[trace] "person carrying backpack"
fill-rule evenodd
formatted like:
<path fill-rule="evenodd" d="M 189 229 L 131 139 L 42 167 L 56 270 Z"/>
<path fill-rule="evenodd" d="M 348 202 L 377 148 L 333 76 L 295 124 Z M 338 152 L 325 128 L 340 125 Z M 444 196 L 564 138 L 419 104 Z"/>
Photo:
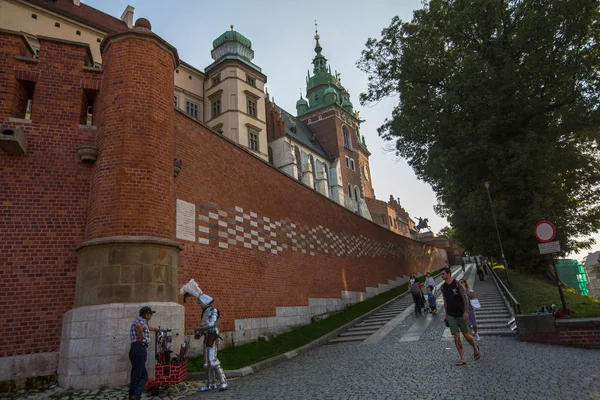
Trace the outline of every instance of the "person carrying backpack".
<path fill-rule="evenodd" d="M 422 285 L 418 279 L 411 274 L 410 285 L 410 290 L 413 297 L 413 300 L 415 304 L 415 315 L 422 315 L 423 300 L 423 296 L 421 290 Z"/>

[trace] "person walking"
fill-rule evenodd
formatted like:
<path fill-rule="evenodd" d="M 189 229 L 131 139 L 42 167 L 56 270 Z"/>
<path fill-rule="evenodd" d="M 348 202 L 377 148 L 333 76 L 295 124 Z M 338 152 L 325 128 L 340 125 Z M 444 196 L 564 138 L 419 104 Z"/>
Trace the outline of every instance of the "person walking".
<path fill-rule="evenodd" d="M 441 272 L 441 276 L 444 281 L 442 288 L 442 292 L 444 300 L 444 306 L 446 314 L 444 321 L 449 327 L 451 332 L 454 337 L 456 346 L 461 360 L 455 365 L 460 366 L 467 364 L 464 354 L 464 350 L 460 336 L 461 331 L 466 341 L 473 347 L 474 359 L 479 360 L 481 355 L 480 351 L 469 331 L 467 324 L 469 315 L 468 314 L 469 301 L 465 289 L 457 280 L 452 277 L 450 268 L 444 268 Z"/>
<path fill-rule="evenodd" d="M 470 289 L 467 281 L 461 278 L 460 282 L 465 289 L 467 296 L 469 300 L 469 311 L 468 324 L 470 328 L 469 332 L 473 335 L 475 340 L 479 341 L 480 337 L 478 333 L 478 328 L 474 309 L 470 301 L 471 299 L 475 299 L 476 295 L 474 290 Z"/>
<path fill-rule="evenodd" d="M 465 270 L 465 259 L 463 258 L 461 258 L 461 263 L 460 261 L 462 271 L 463 271 L 464 274 Z"/>
<path fill-rule="evenodd" d="M 479 264 L 476 264 L 477 275 L 478 275 L 480 281 L 484 281 L 484 276 L 483 265 L 478 263 Z"/>
<path fill-rule="evenodd" d="M 423 296 L 421 290 L 421 284 L 417 278 L 413 277 L 410 281 L 410 289 L 413 299 L 415 306 L 415 315 L 422 315 L 423 300 Z"/>
<path fill-rule="evenodd" d="M 427 272 L 425 281 L 423 285 L 426 289 L 426 291 L 428 287 L 431 286 L 433 287 L 432 292 L 434 295 L 435 293 L 435 282 L 433 277 L 432 277 L 430 272 Z"/>
<path fill-rule="evenodd" d="M 129 400 L 140 400 L 148 377 L 147 371 L 145 366 L 147 357 L 147 351 L 150 341 L 150 331 L 158 331 L 158 329 L 149 327 L 148 322 L 152 317 L 155 312 L 148 306 L 143 306 L 139 311 L 139 315 L 133 322 L 130 328 L 130 335 L 131 345 L 129 353 L 129 358 L 132 366 L 131 370 L 129 390 Z"/>

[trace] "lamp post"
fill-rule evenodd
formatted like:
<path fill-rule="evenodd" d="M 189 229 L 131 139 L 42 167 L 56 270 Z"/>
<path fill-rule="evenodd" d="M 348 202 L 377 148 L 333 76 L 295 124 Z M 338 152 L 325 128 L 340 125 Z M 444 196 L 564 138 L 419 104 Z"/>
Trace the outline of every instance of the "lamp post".
<path fill-rule="evenodd" d="M 489 180 L 482 183 L 485 186 L 487 193 L 490 205 L 492 212 L 493 220 L 497 234 L 498 239 L 502 257 L 504 264 L 505 274 L 507 282 L 508 284 L 509 282 L 508 274 L 507 272 L 508 268 L 508 264 L 505 257 L 497 223 L 496 219 L 493 205 L 489 189 L 490 184 Z"/>

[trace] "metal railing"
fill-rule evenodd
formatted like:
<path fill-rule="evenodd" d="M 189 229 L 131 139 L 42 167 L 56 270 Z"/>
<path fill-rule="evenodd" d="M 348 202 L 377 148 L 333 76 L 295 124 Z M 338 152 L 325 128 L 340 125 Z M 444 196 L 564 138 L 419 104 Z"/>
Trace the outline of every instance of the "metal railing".
<path fill-rule="evenodd" d="M 521 308 L 520 304 L 504 284 L 493 268 L 488 265 L 488 267 L 494 279 L 502 291 L 505 298 L 510 304 L 515 315 L 521 314 Z"/>

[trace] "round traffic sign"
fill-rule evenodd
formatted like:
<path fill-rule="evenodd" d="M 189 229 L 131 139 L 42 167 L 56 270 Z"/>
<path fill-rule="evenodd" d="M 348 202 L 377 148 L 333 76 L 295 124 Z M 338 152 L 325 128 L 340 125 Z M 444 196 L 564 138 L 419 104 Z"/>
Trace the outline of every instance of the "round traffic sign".
<path fill-rule="evenodd" d="M 550 242 L 555 238 L 556 234 L 556 229 L 554 225 L 550 222 L 546 221 L 541 221 L 535 226 L 534 230 L 534 234 L 538 241 L 543 242 Z"/>

